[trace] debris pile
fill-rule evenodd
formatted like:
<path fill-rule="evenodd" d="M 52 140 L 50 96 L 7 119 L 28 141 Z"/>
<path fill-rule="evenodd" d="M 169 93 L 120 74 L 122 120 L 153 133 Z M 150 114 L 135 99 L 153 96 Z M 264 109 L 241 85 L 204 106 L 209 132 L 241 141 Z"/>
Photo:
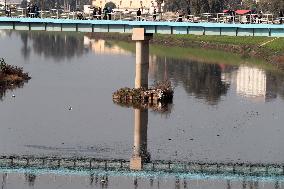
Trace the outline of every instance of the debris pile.
<path fill-rule="evenodd" d="M 9 65 L 5 62 L 3 58 L 1 58 L 0 61 L 0 84 L 1 86 L 5 84 L 5 85 L 12 84 L 18 84 L 25 81 L 27 81 L 32 78 L 30 77 L 29 77 L 28 73 L 24 73 L 22 68 L 15 66 Z"/>
<path fill-rule="evenodd" d="M 123 106 L 127 106 L 128 107 L 132 106 L 135 108 L 150 108 L 157 111 L 163 111 L 167 110 L 167 104 L 172 103 L 173 95 L 173 89 L 170 82 L 168 81 L 164 81 L 166 82 L 160 82 L 156 83 L 153 87 L 147 88 L 135 88 L 131 89 L 126 87 L 127 88 L 122 88 L 117 91 L 113 93 L 113 101 Z"/>
<path fill-rule="evenodd" d="M 5 94 L 6 90 L 12 90 L 18 87 L 22 87 L 24 83 L 31 79 L 31 78 L 28 73 L 23 72 L 23 68 L 22 68 L 15 66 L 8 65 L 2 57 L 0 60 L 0 101 Z"/>

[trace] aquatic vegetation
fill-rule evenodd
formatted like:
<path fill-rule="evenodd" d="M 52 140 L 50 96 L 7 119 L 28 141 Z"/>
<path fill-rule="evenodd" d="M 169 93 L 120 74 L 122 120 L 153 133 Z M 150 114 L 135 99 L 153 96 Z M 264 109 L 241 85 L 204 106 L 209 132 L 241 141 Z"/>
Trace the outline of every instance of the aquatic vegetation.
<path fill-rule="evenodd" d="M 173 93 L 173 89 L 170 82 L 169 81 L 165 81 L 163 82 L 159 82 L 155 83 L 152 87 L 148 88 L 135 88 L 131 89 L 126 87 L 120 89 L 113 93 L 113 101 L 118 104 L 128 107 L 141 108 L 145 109 L 150 108 L 154 110 L 155 111 L 165 111 L 169 110 L 167 104 L 172 103 Z"/>
<path fill-rule="evenodd" d="M 1 58 L 0 61 L 0 99 L 2 99 L 5 94 L 7 90 L 12 90 L 19 87 L 22 87 L 24 83 L 31 79 L 31 78 L 27 72 L 26 74 L 23 70 L 23 68 L 15 66 L 9 65 L 7 64 L 3 58 Z"/>

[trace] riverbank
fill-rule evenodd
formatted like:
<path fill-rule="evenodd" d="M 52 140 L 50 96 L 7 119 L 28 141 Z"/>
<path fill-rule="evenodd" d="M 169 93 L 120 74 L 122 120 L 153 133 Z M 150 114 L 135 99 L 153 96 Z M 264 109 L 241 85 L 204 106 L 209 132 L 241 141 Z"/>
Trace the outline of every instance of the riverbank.
<path fill-rule="evenodd" d="M 167 35 L 155 34 L 152 40 L 151 39 L 151 44 L 156 45 L 160 45 L 164 47 L 169 47 L 192 48 L 199 48 L 206 49 L 219 50 L 228 52 L 238 54 L 244 57 L 253 57 L 265 60 L 267 62 L 276 65 L 282 65 L 279 67 L 283 67 L 284 63 L 284 38 L 259 37 L 255 37 L 227 36 L 207 36 L 185 35 Z M 102 33 L 90 33 L 88 37 L 95 38 L 102 38 L 112 40 L 120 40 L 129 42 L 133 40 L 131 40 L 131 34 L 124 34 Z"/>

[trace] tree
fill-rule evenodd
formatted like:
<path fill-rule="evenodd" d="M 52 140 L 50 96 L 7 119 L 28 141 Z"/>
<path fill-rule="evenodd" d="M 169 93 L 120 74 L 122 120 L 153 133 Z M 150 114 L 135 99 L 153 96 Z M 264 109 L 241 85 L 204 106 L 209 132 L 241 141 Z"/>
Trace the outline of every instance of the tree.
<path fill-rule="evenodd" d="M 65 4 L 70 5 L 71 10 L 75 10 L 76 8 L 76 0 L 64 0 L 66 1 L 62 0 L 33 0 L 33 3 L 37 4 L 40 8 L 44 7 L 42 8 L 49 10 L 47 9 L 56 8 L 64 8 L 64 1 L 65 3 Z M 82 5 L 84 4 L 88 4 L 90 3 L 89 0 L 80 0 L 80 4 Z M 22 4 L 24 3 L 26 2 L 22 2 Z M 27 0 L 22 0 L 25 1 Z"/>
<path fill-rule="evenodd" d="M 198 14 L 208 12 L 220 12 L 224 7 L 224 0 L 169 0 L 165 2 L 165 6 L 168 11 L 182 11 L 187 12 L 187 11 L 190 7 L 191 12 L 195 14 Z"/>
<path fill-rule="evenodd" d="M 28 0 L 23 0 L 21 3 L 21 7 L 27 7 L 28 2 L 26 1 Z"/>
<path fill-rule="evenodd" d="M 223 11 L 225 6 L 225 4 L 224 0 L 209 0 L 209 5 L 211 14 L 212 13 L 218 13 Z"/>
<path fill-rule="evenodd" d="M 164 1 L 162 0 L 156 0 L 158 8 L 158 11 L 160 14 L 161 10 L 161 6 Z"/>
<path fill-rule="evenodd" d="M 112 9 L 116 8 L 116 4 L 110 1 L 111 2 L 107 2 L 105 5 L 105 7 L 110 7 Z"/>
<path fill-rule="evenodd" d="M 277 16 L 279 16 L 280 11 L 283 11 L 284 13 L 284 1 L 282 0 L 263 0 L 258 3 L 258 8 L 264 12 L 269 12 L 275 14 Z"/>
<path fill-rule="evenodd" d="M 229 9 L 234 10 L 241 9 L 242 1 L 243 0 L 226 0 L 224 3 L 224 9 Z"/>
<path fill-rule="evenodd" d="M 167 11 L 171 11 L 175 12 L 180 10 L 185 11 L 188 6 L 190 6 L 190 1 L 188 0 L 169 0 L 165 1 L 165 8 Z"/>
<path fill-rule="evenodd" d="M 244 9 L 248 9 L 249 10 L 256 9 L 257 6 L 255 1 L 247 0 L 243 0 L 242 3 L 243 10 Z"/>

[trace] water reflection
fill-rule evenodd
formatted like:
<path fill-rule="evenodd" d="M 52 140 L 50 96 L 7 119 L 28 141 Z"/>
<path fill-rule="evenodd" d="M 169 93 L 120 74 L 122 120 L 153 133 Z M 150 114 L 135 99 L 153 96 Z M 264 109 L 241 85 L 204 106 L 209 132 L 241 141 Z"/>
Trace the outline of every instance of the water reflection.
<path fill-rule="evenodd" d="M 116 45 L 113 43 L 111 43 L 103 39 L 91 39 L 87 36 L 84 36 L 84 46 L 89 49 L 96 54 L 107 55 L 130 55 L 133 53 L 129 52 L 131 51 L 125 50 L 117 45 Z"/>
<path fill-rule="evenodd" d="M 231 66 L 220 64 L 211 64 L 193 61 L 188 59 L 179 59 L 161 56 L 157 54 L 150 55 L 149 75 L 152 80 L 159 81 L 169 79 L 173 82 L 175 86 L 181 85 L 189 95 L 205 100 L 208 104 L 215 105 L 220 101 L 221 97 L 226 95 L 232 84 L 236 84 L 236 93 L 251 100 L 256 100 L 267 101 L 276 98 L 279 94 L 284 100 L 284 82 L 283 75 L 257 68 L 246 66 Z M 81 56 L 86 52 L 91 51 L 96 54 L 111 55 L 129 55 L 133 53 L 130 49 L 124 48 L 114 42 L 110 42 L 103 39 L 91 39 L 86 36 L 67 33 L 55 32 L 17 32 L 21 37 L 23 45 L 21 50 L 24 58 L 28 58 L 32 50 L 37 54 L 43 55 L 46 57 L 61 60 L 65 58 L 69 59 L 75 56 Z"/>
<path fill-rule="evenodd" d="M 35 174 L 25 173 L 25 179 L 29 186 L 32 187 L 34 186 L 36 178 L 36 175 Z"/>
<path fill-rule="evenodd" d="M 6 36 L 7 31 L 3 30 L 0 30 L 0 38 L 5 38 Z"/>
<path fill-rule="evenodd" d="M 12 91 L 18 88 L 22 88 L 24 86 L 25 82 L 20 82 L 22 83 L 10 85 L 6 85 L 0 86 L 0 101 L 4 101 L 3 100 L 6 95 L 7 91 Z"/>
<path fill-rule="evenodd" d="M 2 176 L 1 189 L 5 189 L 6 187 L 6 182 L 8 175 L 7 173 L 4 173 Z"/>
<path fill-rule="evenodd" d="M 188 94 L 193 95 L 197 98 L 203 99 L 210 104 L 217 104 L 223 94 L 225 96 L 230 86 L 230 84 L 222 81 L 221 74 L 222 76 L 222 71 L 220 66 L 215 64 L 210 64 L 193 62 L 189 60 L 179 60 L 168 58 L 156 57 L 156 62 L 152 62 L 150 68 L 151 68 L 156 70 L 151 70 L 151 76 L 153 80 L 159 80 L 168 77 L 174 84 L 176 86 L 180 84 L 184 87 L 185 90 Z"/>
<path fill-rule="evenodd" d="M 31 48 L 37 54 L 42 55 L 46 58 L 50 58 L 54 59 L 58 61 L 66 58 L 70 59 L 76 56 L 81 56 L 90 49 L 85 48 L 83 41 L 85 36 L 81 35 L 76 35 L 68 33 L 54 32 L 26 32 L 22 31 L 24 32 L 19 32 L 23 45 L 21 51 L 24 58 L 28 59 L 31 52 Z"/>
<path fill-rule="evenodd" d="M 147 137 L 148 117 L 148 110 L 144 109 L 143 110 L 139 109 L 135 109 L 134 112 L 135 117 L 134 130 L 134 139 L 133 152 L 132 157 L 130 161 L 130 169 L 137 170 L 142 170 L 143 166 L 143 163 L 149 162 L 150 160 L 150 154 L 147 150 Z"/>
<path fill-rule="evenodd" d="M 196 62 L 189 60 L 180 60 L 168 58 L 156 57 L 150 64 L 150 76 L 153 80 L 157 80 L 165 78 L 169 78 L 173 82 L 175 86 L 182 85 L 187 93 L 196 97 L 206 100 L 208 103 L 213 105 L 218 103 L 221 97 L 227 94 L 228 90 L 233 87 L 236 91 L 236 94 L 253 101 L 270 101 L 278 97 L 278 95 L 284 99 L 284 78 L 282 73 L 279 73 L 270 71 L 266 71 L 260 68 L 241 65 L 242 66 L 232 66 L 220 64 L 212 64 Z"/>
<path fill-rule="evenodd" d="M 244 178 L 239 180 L 229 179 L 224 179 L 218 180 L 207 178 L 203 180 L 194 177 L 190 178 L 178 177 L 180 176 L 162 178 L 158 177 L 154 177 L 146 178 L 134 176 L 130 177 L 120 177 L 110 176 L 106 174 L 95 175 L 91 174 L 88 178 L 93 180 L 93 182 L 88 184 L 86 180 L 86 176 L 82 176 L 77 178 L 74 176 L 61 175 L 55 176 L 60 179 L 54 179 L 54 176 L 46 175 L 39 175 L 39 177 L 36 184 L 28 185 L 28 188 L 91 188 L 101 188 L 99 189 L 108 188 L 122 189 L 129 188 L 164 188 L 168 189 L 173 188 L 178 189 L 185 188 L 197 188 L 195 189 L 204 188 L 217 189 L 221 188 L 232 189 L 278 189 L 283 188 L 283 181 L 276 180 L 267 182 L 260 180 L 248 179 L 248 180 Z M 15 177 L 15 175 L 11 173 L 2 173 L 2 182 L 1 189 L 12 188 L 26 188 L 19 178 L 19 176 Z M 30 174 L 33 180 L 36 175 L 31 174 Z M 66 182 L 67 179 L 70 182 Z"/>
<path fill-rule="evenodd" d="M 261 69 L 244 66 L 240 66 L 237 72 L 237 78 L 236 89 L 237 93 L 244 97 L 256 100 L 264 101 L 272 99 L 277 97 L 276 91 L 272 88 L 266 88 L 274 85 L 272 84 L 269 85 L 269 81 L 271 81 L 271 77 L 267 78 L 265 71 Z"/>
<path fill-rule="evenodd" d="M 21 49 L 21 52 L 25 60 L 29 58 L 31 51 L 31 49 L 28 45 L 28 33 L 22 33 L 21 36 L 20 35 L 23 45 Z"/>

